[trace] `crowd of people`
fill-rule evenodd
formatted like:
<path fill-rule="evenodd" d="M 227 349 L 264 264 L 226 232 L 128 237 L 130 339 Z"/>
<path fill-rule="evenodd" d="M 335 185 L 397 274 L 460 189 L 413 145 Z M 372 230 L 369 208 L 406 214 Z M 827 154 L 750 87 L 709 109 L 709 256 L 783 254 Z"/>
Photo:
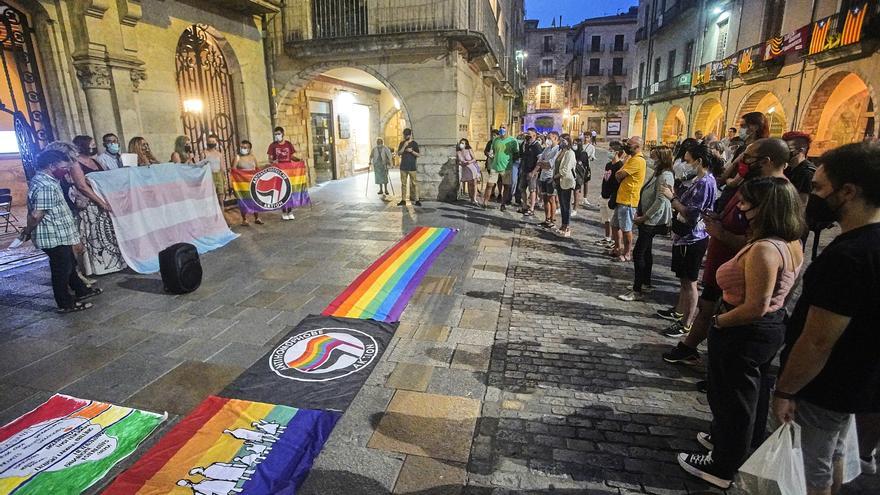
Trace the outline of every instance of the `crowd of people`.
<path fill-rule="evenodd" d="M 796 130 L 771 139 L 767 115 L 751 111 L 723 139 L 698 133 L 673 147 L 657 146 L 646 152 L 654 167 L 649 170 L 639 136 L 609 143 L 610 160 L 604 166 L 598 218 L 605 230 L 595 244 L 604 248 L 614 262 L 633 262 L 633 285 L 618 298 L 628 302 L 644 300 L 653 289 L 655 237 L 671 235 L 671 271 L 679 281 L 675 306 L 657 311 L 657 316 L 672 322 L 662 333 L 680 341 L 661 357 L 670 364 L 695 365 L 703 362 L 698 346 L 707 342 L 707 379 L 697 385 L 707 395 L 712 414 L 711 427 L 696 438 L 706 451 L 680 454 L 677 461 L 685 471 L 723 489 L 729 487 L 742 463 L 767 437 L 768 418 L 773 426 L 794 420 L 800 426 L 808 495 L 831 494 L 839 490 L 847 429 L 857 424 L 862 471 L 876 473 L 875 450 L 880 440 L 880 337 L 873 322 L 880 320 L 880 146 L 866 142 L 843 146 L 820 155 L 816 164 L 809 161 L 811 135 Z M 570 237 L 570 215 L 582 203 L 573 200 L 572 189 L 586 188 L 595 151 L 583 138 L 550 132 L 540 136 L 531 128 L 512 144 L 502 128 L 486 147 L 487 165 L 482 206 L 486 206 L 495 184 L 514 185 L 512 193 L 498 188 L 502 210 L 509 200 L 521 202 L 523 215 L 533 216 L 537 197 L 543 198 L 544 226 Z M 466 168 L 470 201 L 475 202 L 473 180 L 479 172 L 468 142 L 463 139 L 457 161 Z M 817 257 L 819 232 L 837 223 L 842 231 Z M 813 260 L 804 274 L 806 241 L 814 231 Z M 777 381 L 773 365 L 781 352 L 781 371 Z M 514 160 L 496 159 L 502 153 L 514 153 Z M 795 306 L 790 314 L 785 310 L 790 300 Z"/>

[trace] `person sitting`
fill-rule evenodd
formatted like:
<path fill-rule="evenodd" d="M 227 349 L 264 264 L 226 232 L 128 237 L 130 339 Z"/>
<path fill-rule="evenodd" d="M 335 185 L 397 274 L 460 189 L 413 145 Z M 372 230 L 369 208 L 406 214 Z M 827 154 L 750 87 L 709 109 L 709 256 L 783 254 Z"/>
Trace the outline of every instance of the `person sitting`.
<path fill-rule="evenodd" d="M 147 166 L 153 164 L 158 164 L 159 162 L 152 153 L 148 142 L 142 137 L 137 136 L 131 139 L 128 145 L 128 152 L 137 155 L 137 160 L 138 166 Z"/>
<path fill-rule="evenodd" d="M 118 138 L 115 134 L 109 133 L 102 136 L 102 144 L 105 150 L 105 151 L 99 154 L 96 159 L 101 165 L 104 170 L 111 170 L 121 168 L 123 167 L 120 152 L 120 147 Z"/>

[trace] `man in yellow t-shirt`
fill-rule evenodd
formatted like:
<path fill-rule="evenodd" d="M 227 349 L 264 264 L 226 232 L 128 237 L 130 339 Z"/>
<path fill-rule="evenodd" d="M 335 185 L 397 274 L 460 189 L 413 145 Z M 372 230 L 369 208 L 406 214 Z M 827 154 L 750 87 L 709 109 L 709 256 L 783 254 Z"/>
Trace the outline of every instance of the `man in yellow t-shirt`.
<path fill-rule="evenodd" d="M 620 184 L 615 201 L 616 205 L 611 221 L 614 239 L 619 239 L 617 232 L 622 232 L 622 245 L 615 246 L 614 252 L 616 261 L 631 261 L 633 246 L 633 222 L 639 202 L 641 189 L 646 175 L 646 161 L 641 152 L 642 142 L 640 137 L 634 136 L 627 140 L 624 150 L 629 156 L 622 167 L 615 175 Z"/>

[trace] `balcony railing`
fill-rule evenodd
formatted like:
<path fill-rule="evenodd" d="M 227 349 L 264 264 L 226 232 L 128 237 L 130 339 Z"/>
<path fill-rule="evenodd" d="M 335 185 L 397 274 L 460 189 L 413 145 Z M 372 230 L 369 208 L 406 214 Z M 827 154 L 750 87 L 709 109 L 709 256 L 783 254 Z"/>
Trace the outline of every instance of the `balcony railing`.
<path fill-rule="evenodd" d="M 601 76 L 605 75 L 605 69 L 596 69 L 595 70 L 591 69 L 587 71 L 586 76 L 590 77 L 594 77 Z"/>
<path fill-rule="evenodd" d="M 699 0 L 678 0 L 677 2 L 662 13 L 657 15 L 652 22 L 652 34 L 656 34 L 660 30 L 666 26 L 673 23 L 689 9 L 696 6 Z"/>
<path fill-rule="evenodd" d="M 641 97 L 640 92 L 640 88 L 633 88 L 628 90 L 628 100 L 631 101 L 635 101 L 637 100 Z"/>
<path fill-rule="evenodd" d="M 624 43 L 619 45 L 615 44 L 611 46 L 611 52 L 613 53 L 628 52 L 629 50 L 629 43 Z"/>
<path fill-rule="evenodd" d="M 858 44 L 864 39 L 870 38 L 875 39 L 880 38 L 880 32 L 877 28 L 878 21 L 877 17 L 880 13 L 880 3 L 876 0 L 865 0 L 854 4 L 851 8 L 816 21 L 810 28 L 811 32 L 810 42 L 806 51 L 807 55 L 819 59 L 833 59 L 834 55 L 829 53 L 836 49 Z"/>
<path fill-rule="evenodd" d="M 586 51 L 588 53 L 601 53 L 605 51 L 605 44 L 599 44 L 595 46 L 591 44 L 587 46 Z"/>
<path fill-rule="evenodd" d="M 626 67 L 621 67 L 616 69 L 612 69 L 611 74 L 613 76 L 624 76 L 628 73 Z"/>
<path fill-rule="evenodd" d="M 650 85 L 646 94 L 647 97 L 656 100 L 686 94 L 690 92 L 691 84 L 691 77 L 690 73 L 684 73 Z"/>

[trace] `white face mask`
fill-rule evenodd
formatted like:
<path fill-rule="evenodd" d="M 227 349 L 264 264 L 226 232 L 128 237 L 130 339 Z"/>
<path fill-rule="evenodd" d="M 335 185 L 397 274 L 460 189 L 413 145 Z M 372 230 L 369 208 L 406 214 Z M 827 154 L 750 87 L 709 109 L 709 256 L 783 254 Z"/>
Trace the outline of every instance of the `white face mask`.
<path fill-rule="evenodd" d="M 240 148 L 240 154 L 243 155 L 248 155 L 249 153 L 249 149 L 247 148 Z"/>
<path fill-rule="evenodd" d="M 275 141 L 280 143 L 283 139 L 283 135 L 281 134 L 275 134 L 274 137 Z"/>
<path fill-rule="evenodd" d="M 458 149 L 464 150 L 465 148 L 465 144 L 463 143 L 459 143 L 458 147 L 460 148 Z"/>

